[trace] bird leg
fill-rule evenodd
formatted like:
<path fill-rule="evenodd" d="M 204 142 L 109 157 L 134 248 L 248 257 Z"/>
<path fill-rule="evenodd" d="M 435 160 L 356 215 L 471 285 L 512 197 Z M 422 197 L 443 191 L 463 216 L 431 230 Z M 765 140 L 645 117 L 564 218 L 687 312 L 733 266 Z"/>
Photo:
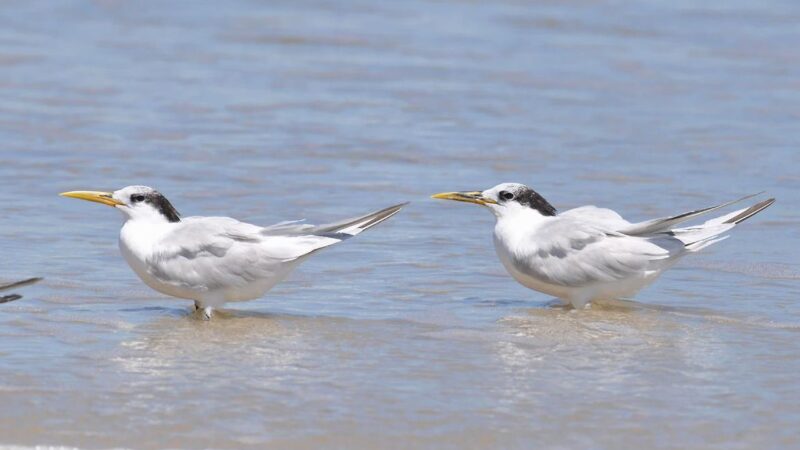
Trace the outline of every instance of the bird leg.
<path fill-rule="evenodd" d="M 206 320 L 210 320 L 213 314 L 213 308 L 209 306 L 203 306 L 199 301 L 195 301 L 194 304 L 194 309 L 195 313 L 202 311 L 203 319 Z"/>
<path fill-rule="evenodd" d="M 569 298 L 569 302 L 574 309 L 577 310 L 589 309 L 591 304 L 591 296 L 580 294 L 582 295 L 574 295 Z"/>

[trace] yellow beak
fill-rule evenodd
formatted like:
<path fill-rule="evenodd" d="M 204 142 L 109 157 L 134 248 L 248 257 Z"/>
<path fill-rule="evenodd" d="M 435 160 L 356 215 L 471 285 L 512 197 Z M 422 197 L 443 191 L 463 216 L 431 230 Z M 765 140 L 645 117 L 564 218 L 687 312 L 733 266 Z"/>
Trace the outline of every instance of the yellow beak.
<path fill-rule="evenodd" d="M 124 205 L 124 203 L 114 199 L 111 194 L 113 193 L 96 191 L 71 191 L 59 194 L 62 196 L 95 202 L 114 207 L 120 205 Z"/>
<path fill-rule="evenodd" d="M 473 203 L 481 205 L 493 204 L 497 204 L 497 202 L 491 199 L 484 197 L 480 191 L 472 191 L 470 192 L 449 192 L 436 194 L 431 197 L 435 199 L 441 199 Z"/>

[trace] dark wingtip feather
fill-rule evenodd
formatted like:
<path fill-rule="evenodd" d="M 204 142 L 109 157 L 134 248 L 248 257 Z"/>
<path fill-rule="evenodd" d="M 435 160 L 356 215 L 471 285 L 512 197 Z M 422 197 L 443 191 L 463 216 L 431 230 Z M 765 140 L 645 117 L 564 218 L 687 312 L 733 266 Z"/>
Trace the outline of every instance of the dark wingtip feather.
<path fill-rule="evenodd" d="M 0 285 L 0 290 L 4 290 L 26 286 L 32 284 L 42 280 L 43 279 L 39 277 L 31 278 L 16 282 L 5 285 Z"/>
<path fill-rule="evenodd" d="M 0 297 L 0 304 L 9 302 L 17 300 L 21 298 L 23 296 L 15 294 L 11 294 L 13 295 L 4 296 Z"/>
<path fill-rule="evenodd" d="M 749 218 L 762 211 L 773 204 L 776 200 L 775 198 L 771 198 L 764 201 L 758 203 L 752 206 L 746 210 L 734 217 L 726 221 L 725 223 L 729 223 L 738 224 Z"/>
<path fill-rule="evenodd" d="M 358 227 L 365 230 L 386 220 L 396 214 L 404 207 L 411 202 L 405 202 L 384 209 L 372 214 L 372 219 Z"/>
<path fill-rule="evenodd" d="M 350 227 L 357 225 L 358 230 L 362 231 L 372 227 L 388 219 L 396 214 L 405 206 L 410 202 L 405 202 L 359 217 L 321 226 L 314 228 L 311 232 L 318 235 L 326 235 L 332 233 L 337 234 Z M 351 234 L 343 233 L 342 239 L 352 236 Z"/>

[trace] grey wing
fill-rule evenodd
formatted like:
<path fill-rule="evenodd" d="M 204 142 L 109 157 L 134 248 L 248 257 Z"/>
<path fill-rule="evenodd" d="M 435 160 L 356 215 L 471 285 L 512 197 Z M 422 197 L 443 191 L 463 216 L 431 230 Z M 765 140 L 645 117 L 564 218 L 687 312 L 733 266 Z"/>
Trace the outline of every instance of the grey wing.
<path fill-rule="evenodd" d="M 211 289 L 241 285 L 260 279 L 267 279 L 285 269 L 287 264 L 313 252 L 351 237 L 384 221 L 396 214 L 406 204 L 400 204 L 362 216 L 328 225 L 316 226 L 295 222 L 283 222 L 267 227 L 261 227 L 225 217 L 192 217 L 182 220 L 179 226 L 158 245 L 159 251 L 152 256 L 148 263 L 150 274 L 165 283 L 191 286 L 192 288 Z"/>
<path fill-rule="evenodd" d="M 683 243 L 671 237 L 645 238 L 629 236 L 569 218 L 560 218 L 541 227 L 525 246 L 523 251 L 514 256 L 516 267 L 531 276 L 547 283 L 560 286 L 578 287 L 648 275 L 664 267 L 671 258 L 683 252 Z"/>
<path fill-rule="evenodd" d="M 178 227 L 158 244 L 159 251 L 154 253 L 148 261 L 148 269 L 151 275 L 165 283 L 209 290 L 242 285 L 261 279 L 267 279 L 283 269 L 284 264 L 295 260 L 317 249 L 341 241 L 329 237 L 299 234 L 293 235 L 261 234 L 264 228 L 223 217 L 185 218 Z"/>
<path fill-rule="evenodd" d="M 589 205 L 568 210 L 559 214 L 559 217 L 564 217 L 573 219 L 584 222 L 590 223 L 606 229 L 615 230 L 624 228 L 632 225 L 616 212 L 610 209 L 597 207 L 593 205 Z"/>

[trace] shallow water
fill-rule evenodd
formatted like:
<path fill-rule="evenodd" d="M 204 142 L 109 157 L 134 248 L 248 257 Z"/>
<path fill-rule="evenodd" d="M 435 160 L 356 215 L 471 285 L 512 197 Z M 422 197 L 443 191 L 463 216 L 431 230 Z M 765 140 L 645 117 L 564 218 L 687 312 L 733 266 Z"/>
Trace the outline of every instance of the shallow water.
<path fill-rule="evenodd" d="M 623 10 L 614 2 L 349 2 L 179 3 L 26 1 L 9 4 L 0 12 L 0 183 L 1 282 L 39 275 L 46 279 L 0 310 L 0 445 L 154 448 L 320 448 L 531 448 L 784 448 L 800 446 L 800 306 L 798 132 L 800 7 L 790 1 L 733 2 L 711 7 L 684 1 L 652 1 Z M 611 207 L 636 220 L 702 207 L 766 189 L 779 203 L 738 228 L 732 238 L 678 265 L 631 303 L 601 305 L 580 313 L 553 306 L 550 298 L 515 285 L 496 260 L 490 237 L 493 218 L 475 206 L 431 201 L 427 195 L 445 190 L 486 188 L 504 180 L 529 183 L 560 209 L 591 203 Z M 413 204 L 382 226 L 313 258 L 262 300 L 238 304 L 208 323 L 189 318 L 189 303 L 163 297 L 142 285 L 119 256 L 116 243 L 120 219 L 108 208 L 56 197 L 61 190 L 112 189 L 131 184 L 155 185 L 186 215 L 229 215 L 261 225 L 298 217 L 324 223 L 410 199 Z"/>

